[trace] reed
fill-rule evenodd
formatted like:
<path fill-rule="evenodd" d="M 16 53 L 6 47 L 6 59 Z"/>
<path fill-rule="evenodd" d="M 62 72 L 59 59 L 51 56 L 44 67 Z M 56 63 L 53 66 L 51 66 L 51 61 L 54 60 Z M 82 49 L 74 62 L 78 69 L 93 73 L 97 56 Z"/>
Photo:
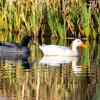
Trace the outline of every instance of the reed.
<path fill-rule="evenodd" d="M 68 1 L 62 0 L 39 0 L 16 0 L 1 0 L 0 3 L 0 22 L 1 20 L 0 27 L 1 27 L 0 29 L 7 30 L 13 33 L 18 33 L 28 34 L 26 33 L 32 34 L 35 36 L 51 36 L 64 38 L 71 37 L 83 37 L 90 38 L 88 37 L 95 38 L 98 36 L 96 35 L 100 33 L 100 20 L 99 7 L 97 6 L 100 6 L 98 1 L 96 5 L 89 5 L 85 0 L 84 2 L 81 0 L 66 0 Z"/>

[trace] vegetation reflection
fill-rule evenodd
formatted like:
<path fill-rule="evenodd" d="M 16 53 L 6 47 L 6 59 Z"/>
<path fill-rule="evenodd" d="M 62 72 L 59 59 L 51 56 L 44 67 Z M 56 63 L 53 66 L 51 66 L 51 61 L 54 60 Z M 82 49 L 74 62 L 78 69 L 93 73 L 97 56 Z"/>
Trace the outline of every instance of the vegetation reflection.
<path fill-rule="evenodd" d="M 76 63 L 74 59 L 74 64 L 72 60 L 71 62 L 69 61 L 68 63 L 69 57 L 67 61 L 67 58 L 45 58 L 48 59 L 49 63 L 41 62 L 42 59 L 43 61 L 43 56 L 41 51 L 39 49 L 39 44 L 36 40 L 32 41 L 37 43 L 34 46 L 32 42 L 31 42 L 29 46 L 31 51 L 31 55 L 27 58 L 13 59 L 0 59 L 0 81 L 1 91 L 0 96 L 3 98 L 8 98 L 12 99 L 16 98 L 18 100 L 24 100 L 26 99 L 31 100 L 35 99 L 48 100 L 46 99 L 55 100 L 66 100 L 64 99 L 71 100 L 91 100 L 92 97 L 95 91 L 97 82 L 98 82 L 99 76 L 99 68 L 98 59 L 99 51 L 98 53 L 99 48 L 96 42 L 96 41 L 91 42 L 85 41 L 85 44 L 89 47 L 85 50 L 86 49 L 82 50 L 80 49 L 82 56 L 83 57 L 79 58 L 79 62 L 75 57 L 76 61 Z M 65 43 L 65 45 L 71 45 L 71 40 L 67 40 L 67 42 L 68 44 Z M 58 42 L 60 45 L 64 43 L 60 41 L 60 43 Z M 57 42 L 53 40 L 54 41 L 50 43 L 54 43 Z M 21 40 L 21 38 L 17 39 L 20 40 Z M 97 63 L 93 62 L 96 61 Z M 56 61 L 56 65 L 55 63 Z M 53 66 L 52 64 L 53 62 Z"/>

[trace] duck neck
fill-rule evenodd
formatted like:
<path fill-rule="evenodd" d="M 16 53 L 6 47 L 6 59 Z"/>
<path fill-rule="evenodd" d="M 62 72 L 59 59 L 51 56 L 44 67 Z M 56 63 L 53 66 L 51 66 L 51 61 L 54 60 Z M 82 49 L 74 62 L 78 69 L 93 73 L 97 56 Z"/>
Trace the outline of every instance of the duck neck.
<path fill-rule="evenodd" d="M 72 45 L 72 49 L 74 53 L 78 55 L 79 54 L 78 51 L 78 47 L 74 45 Z"/>
<path fill-rule="evenodd" d="M 28 46 L 28 42 L 22 42 L 22 46 L 28 47 L 26 46 Z"/>
<path fill-rule="evenodd" d="M 21 42 L 22 46 L 26 46 L 27 47 L 29 42 L 31 38 L 30 36 L 24 36 L 22 40 L 22 44 Z"/>

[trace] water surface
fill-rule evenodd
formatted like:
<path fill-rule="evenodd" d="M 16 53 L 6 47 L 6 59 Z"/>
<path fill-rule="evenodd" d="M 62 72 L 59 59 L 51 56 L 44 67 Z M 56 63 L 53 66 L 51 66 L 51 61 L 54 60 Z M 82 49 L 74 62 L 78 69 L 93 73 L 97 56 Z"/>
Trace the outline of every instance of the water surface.
<path fill-rule="evenodd" d="M 85 49 L 79 49 L 82 57 L 78 58 L 54 57 L 46 57 L 44 56 L 39 48 L 39 44 L 38 40 L 35 40 L 30 42 L 29 47 L 31 51 L 31 55 L 30 56 L 23 59 L 22 58 L 18 59 L 6 59 L 1 57 L 0 60 L 0 100 L 100 100 L 100 67 L 100 44 L 95 41 L 89 42 L 91 41 L 85 41 L 85 44 L 89 47 Z M 56 44 L 70 46 L 72 40 L 66 40 L 65 42 L 61 42 L 64 40 L 47 42 L 43 39 L 42 43 L 49 44 Z M 11 41 L 20 42 L 21 40 L 20 38 L 14 39 L 16 40 L 4 38 L 2 37 L 1 41 Z M 35 42 L 35 46 L 34 44 L 33 42 Z"/>

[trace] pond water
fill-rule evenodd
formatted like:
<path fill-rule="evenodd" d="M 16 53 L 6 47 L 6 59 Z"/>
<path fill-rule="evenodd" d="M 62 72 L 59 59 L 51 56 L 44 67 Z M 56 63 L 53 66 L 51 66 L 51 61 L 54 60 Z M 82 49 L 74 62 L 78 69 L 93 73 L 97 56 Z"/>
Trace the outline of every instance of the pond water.
<path fill-rule="evenodd" d="M 16 58 L 10 59 L 0 57 L 0 100 L 100 100 L 100 42 L 96 42 L 95 40 L 91 42 L 89 41 L 85 41 L 85 45 L 86 44 L 88 48 L 84 49 L 79 48 L 80 54 L 81 52 L 81 56 L 80 58 L 72 57 L 74 58 L 64 57 L 46 57 L 44 56 L 39 48 L 39 43 L 37 39 L 34 40 L 29 43 L 30 52 L 31 50 L 31 54 L 29 57 L 17 59 Z M 50 41 L 46 41 L 43 38 L 42 43 L 49 44 L 56 44 L 70 46 L 72 40 L 66 40 L 64 43 L 63 40 L 59 40 L 53 41 L 55 40 Z M 21 40 L 19 39 L 15 39 L 15 40 L 3 37 L 2 37 L 0 41 L 13 41 L 18 42 Z"/>

